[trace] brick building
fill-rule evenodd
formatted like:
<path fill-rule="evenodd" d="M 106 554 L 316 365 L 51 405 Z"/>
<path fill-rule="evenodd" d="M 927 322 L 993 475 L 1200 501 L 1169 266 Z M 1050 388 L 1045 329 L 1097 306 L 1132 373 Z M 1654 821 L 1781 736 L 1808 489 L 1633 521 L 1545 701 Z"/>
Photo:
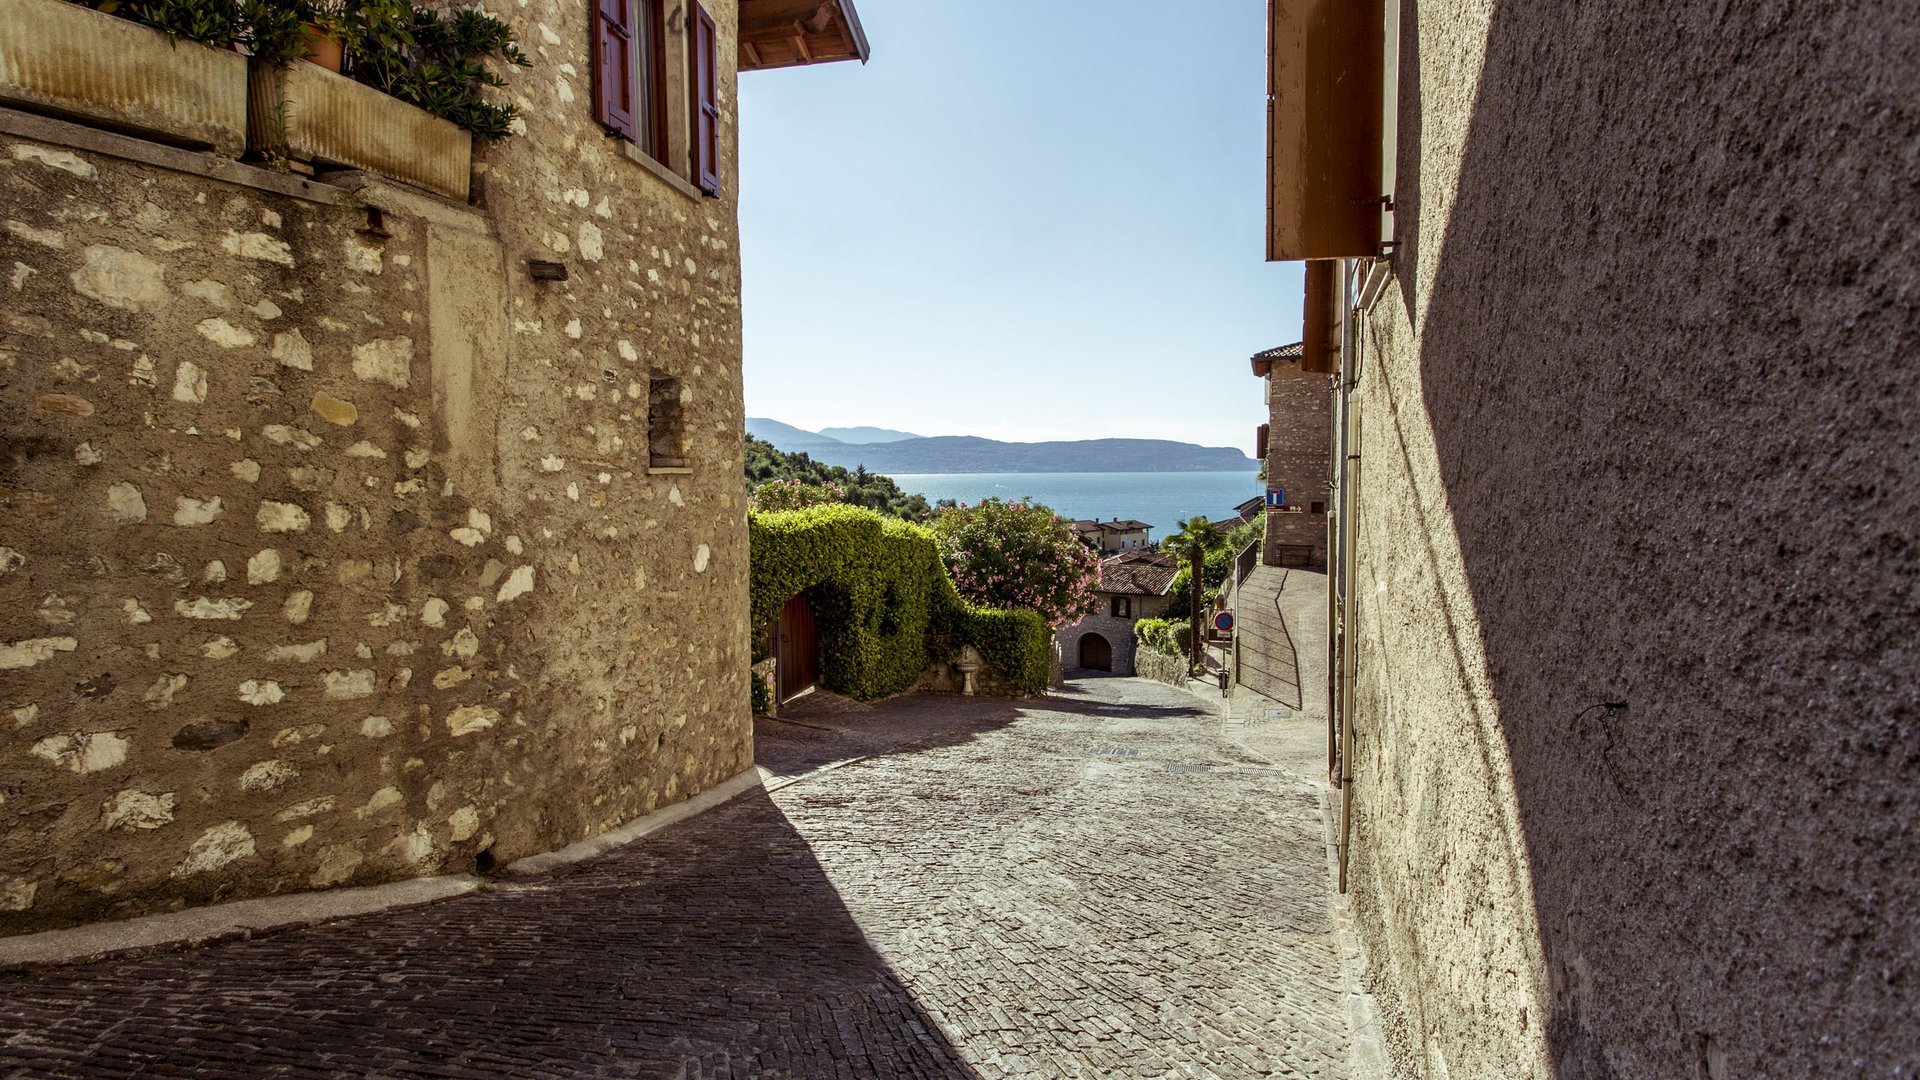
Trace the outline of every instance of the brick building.
<path fill-rule="evenodd" d="M 1298 342 L 1257 353 L 1251 359 L 1254 376 L 1262 378 L 1269 415 L 1257 450 L 1266 465 L 1268 500 L 1262 562 L 1266 565 L 1326 565 L 1331 396 L 1327 376 L 1302 370 L 1303 345 Z"/>

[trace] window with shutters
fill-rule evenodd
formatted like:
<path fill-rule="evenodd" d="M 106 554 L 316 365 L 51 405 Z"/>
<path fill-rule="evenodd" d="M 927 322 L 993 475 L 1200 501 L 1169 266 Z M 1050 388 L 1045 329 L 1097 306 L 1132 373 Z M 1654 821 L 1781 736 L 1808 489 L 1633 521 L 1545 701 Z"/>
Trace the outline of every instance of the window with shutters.
<path fill-rule="evenodd" d="M 717 195 L 719 191 L 719 152 L 718 137 L 719 123 L 716 31 L 715 22 L 698 3 L 692 5 L 693 42 L 690 52 L 693 119 L 692 171 L 696 185 L 707 195 Z"/>
<path fill-rule="evenodd" d="M 718 34 L 714 20 L 699 4 L 688 2 L 684 8 L 669 0 L 590 0 L 594 5 L 594 116 L 610 136 L 626 144 L 625 154 L 690 197 L 719 193 Z"/>

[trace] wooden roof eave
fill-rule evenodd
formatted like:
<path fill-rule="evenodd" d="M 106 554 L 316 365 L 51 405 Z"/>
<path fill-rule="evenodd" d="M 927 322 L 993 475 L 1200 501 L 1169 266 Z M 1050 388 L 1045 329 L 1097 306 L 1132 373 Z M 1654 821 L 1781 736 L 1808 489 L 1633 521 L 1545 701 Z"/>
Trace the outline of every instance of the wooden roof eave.
<path fill-rule="evenodd" d="M 739 71 L 749 71 L 857 60 L 864 64 L 870 57 L 870 47 L 853 0 L 741 0 L 739 31 Z"/>

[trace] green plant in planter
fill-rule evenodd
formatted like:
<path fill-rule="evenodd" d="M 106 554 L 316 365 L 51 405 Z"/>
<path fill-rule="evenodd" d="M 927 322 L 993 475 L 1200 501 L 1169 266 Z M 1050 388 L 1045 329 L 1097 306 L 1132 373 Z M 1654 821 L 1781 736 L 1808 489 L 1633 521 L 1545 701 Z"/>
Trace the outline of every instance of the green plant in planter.
<path fill-rule="evenodd" d="M 447 16 L 433 10 L 410 6 L 407 0 L 344 0 L 348 30 L 345 37 L 348 59 L 345 74 L 454 123 L 484 139 L 505 138 L 519 112 L 514 105 L 489 102 L 482 96 L 482 88 L 506 86 L 505 79 L 486 65 L 489 60 L 527 67 L 529 60 L 517 46 L 510 26 L 476 8 L 463 8 Z"/>
<path fill-rule="evenodd" d="M 172 36 L 220 48 L 228 48 L 241 41 L 245 30 L 241 14 L 241 4 L 235 0 L 77 0 L 84 6 L 148 26 Z"/>
<path fill-rule="evenodd" d="M 169 35 L 218 48 L 240 47 L 249 55 L 278 67 L 306 55 L 304 23 L 324 21 L 307 0 L 74 0 L 96 10 L 154 28 Z"/>
<path fill-rule="evenodd" d="M 288 3 L 284 0 L 241 0 L 239 6 L 242 29 L 242 43 L 257 61 L 279 68 L 308 54 L 305 23 L 313 21 L 305 4 Z"/>

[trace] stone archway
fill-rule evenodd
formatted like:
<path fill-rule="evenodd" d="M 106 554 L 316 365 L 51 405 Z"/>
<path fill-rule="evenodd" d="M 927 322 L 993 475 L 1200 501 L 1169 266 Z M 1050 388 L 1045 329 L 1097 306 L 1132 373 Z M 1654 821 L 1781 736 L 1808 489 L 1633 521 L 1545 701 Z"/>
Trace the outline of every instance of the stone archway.
<path fill-rule="evenodd" d="M 1079 666 L 1088 669 L 1112 672 L 1112 647 L 1104 636 L 1096 632 L 1089 632 L 1082 636 L 1079 643 Z"/>

